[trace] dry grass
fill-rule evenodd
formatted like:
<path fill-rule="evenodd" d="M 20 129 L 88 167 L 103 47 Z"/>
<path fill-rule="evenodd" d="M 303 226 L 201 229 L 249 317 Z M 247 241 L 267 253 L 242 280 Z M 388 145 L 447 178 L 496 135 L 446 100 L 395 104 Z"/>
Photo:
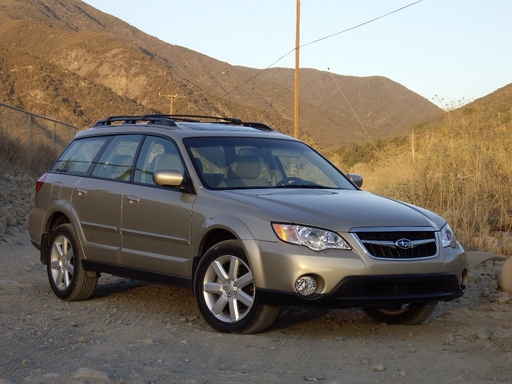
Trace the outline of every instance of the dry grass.
<path fill-rule="evenodd" d="M 426 208 L 439 214 L 447 219 L 456 232 L 461 243 L 468 249 L 509 252 L 510 246 L 504 247 L 503 242 L 512 243 L 510 235 L 512 231 L 512 164 L 510 157 L 512 150 L 512 124 L 509 114 L 502 114 L 499 119 L 489 118 L 485 111 L 473 107 L 447 111 L 445 122 L 436 128 L 415 135 L 411 134 L 407 146 L 389 146 L 377 153 L 373 161 L 367 164 L 357 164 L 349 171 L 365 175 L 364 189 L 388 196 Z M 500 245 L 492 239 L 498 238 Z"/>
<path fill-rule="evenodd" d="M 21 172 L 26 173 L 36 178 L 48 170 L 58 156 L 57 151 L 51 146 L 47 144 L 41 144 L 30 147 L 19 139 L 7 135 L 0 132 L 0 171 L 4 172 L 17 173 Z"/>

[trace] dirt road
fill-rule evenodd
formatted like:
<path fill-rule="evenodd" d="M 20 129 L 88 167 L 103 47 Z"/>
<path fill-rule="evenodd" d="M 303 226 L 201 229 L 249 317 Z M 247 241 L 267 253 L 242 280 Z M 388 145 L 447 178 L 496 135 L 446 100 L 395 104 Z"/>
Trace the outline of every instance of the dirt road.
<path fill-rule="evenodd" d="M 38 253 L 25 236 L 21 246 L 0 246 L 0 321 L 2 333 L 0 340 L 0 383 L 302 383 L 306 382 L 345 383 L 512 383 L 512 296 L 494 289 L 492 278 L 492 262 L 473 270 L 474 281 L 463 298 L 449 303 L 441 303 L 428 322 L 420 326 L 392 326 L 373 323 L 359 310 L 319 310 L 283 307 L 278 318 L 266 332 L 255 335 L 230 335 L 215 332 L 200 318 L 191 291 L 181 288 L 147 284 L 103 275 L 92 298 L 82 302 L 63 302 L 54 296 L 47 281 L 45 267 L 39 263 Z"/>

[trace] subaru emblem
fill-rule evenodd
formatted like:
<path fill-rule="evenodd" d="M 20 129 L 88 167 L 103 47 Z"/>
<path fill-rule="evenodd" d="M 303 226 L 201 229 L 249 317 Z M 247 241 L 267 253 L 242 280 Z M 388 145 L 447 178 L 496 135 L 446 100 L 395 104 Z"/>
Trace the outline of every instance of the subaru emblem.
<path fill-rule="evenodd" d="M 395 244 L 398 248 L 405 249 L 410 249 L 414 247 L 414 245 L 412 241 L 408 239 L 404 238 L 403 238 L 396 241 Z"/>

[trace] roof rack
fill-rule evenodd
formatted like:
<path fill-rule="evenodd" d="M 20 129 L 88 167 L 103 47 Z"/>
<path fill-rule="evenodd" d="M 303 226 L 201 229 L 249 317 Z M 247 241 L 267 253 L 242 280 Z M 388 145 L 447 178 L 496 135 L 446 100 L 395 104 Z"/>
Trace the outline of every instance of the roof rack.
<path fill-rule="evenodd" d="M 161 125 L 176 127 L 177 126 L 173 120 L 164 117 L 160 117 L 156 115 L 128 116 L 121 115 L 117 116 L 110 116 L 104 119 L 96 121 L 93 125 L 93 127 L 100 127 L 111 126 L 113 122 L 122 122 L 122 124 L 136 124 L 141 121 L 146 121 L 149 123 L 157 123 Z"/>
<path fill-rule="evenodd" d="M 177 121 L 190 122 L 201 122 L 206 119 L 213 120 L 220 120 L 225 122 L 238 124 L 242 123 L 242 119 L 216 116 L 198 115 L 176 114 L 149 114 L 147 115 L 143 115 L 143 117 L 154 118 L 167 118 L 171 120 Z"/>
<path fill-rule="evenodd" d="M 271 131 L 271 132 L 275 131 L 273 128 L 266 124 L 258 122 L 241 122 L 240 126 L 241 125 L 258 129 L 264 131 Z"/>
<path fill-rule="evenodd" d="M 274 131 L 274 129 L 267 125 L 263 123 L 255 122 L 246 122 L 238 118 L 223 117 L 217 116 L 191 115 L 179 115 L 173 114 L 171 115 L 145 115 L 148 116 L 155 116 L 162 117 L 164 116 L 176 121 L 191 122 L 205 122 L 198 119 L 204 119 L 219 120 L 215 123 L 224 124 L 231 124 L 243 126 L 250 127 L 265 131 Z"/>
<path fill-rule="evenodd" d="M 245 122 L 240 119 L 236 118 L 214 116 L 196 115 L 155 114 L 145 114 L 138 116 L 130 116 L 124 115 L 114 116 L 110 116 L 104 119 L 96 121 L 93 125 L 93 127 L 104 127 L 113 125 L 114 122 L 121 122 L 121 124 L 136 124 L 139 122 L 144 122 L 156 124 L 173 127 L 177 127 L 175 121 L 186 122 L 191 122 L 195 123 L 206 122 L 203 120 L 212 120 L 211 123 L 226 124 L 231 124 L 241 126 L 250 127 L 264 131 L 275 131 L 271 127 L 265 124 L 257 122 Z"/>

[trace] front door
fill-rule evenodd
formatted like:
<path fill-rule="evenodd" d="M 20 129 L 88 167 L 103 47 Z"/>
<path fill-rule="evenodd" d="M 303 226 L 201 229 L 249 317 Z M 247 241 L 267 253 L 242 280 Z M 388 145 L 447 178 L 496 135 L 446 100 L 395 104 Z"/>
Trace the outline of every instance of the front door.
<path fill-rule="evenodd" d="M 145 140 L 138 159 L 133 182 L 130 186 L 130 191 L 123 196 L 121 229 L 122 235 L 122 262 L 124 266 L 130 267 L 142 270 L 186 277 L 190 276 L 191 266 L 190 223 L 192 206 L 195 195 L 183 192 L 175 188 L 161 187 L 154 184 L 152 176 L 154 172 L 158 171 L 159 163 L 166 167 L 170 165 L 158 160 L 170 156 L 178 159 L 178 163 L 171 166 L 180 169 L 167 169 L 186 173 L 177 148 L 174 142 L 160 137 L 147 136 Z"/>

